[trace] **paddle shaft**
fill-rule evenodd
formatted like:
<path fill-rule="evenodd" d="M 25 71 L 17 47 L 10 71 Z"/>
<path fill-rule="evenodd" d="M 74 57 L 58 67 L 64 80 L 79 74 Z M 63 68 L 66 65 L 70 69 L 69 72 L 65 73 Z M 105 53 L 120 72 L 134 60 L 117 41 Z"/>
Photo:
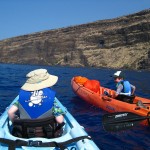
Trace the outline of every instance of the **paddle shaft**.
<path fill-rule="evenodd" d="M 150 104 L 150 103 L 142 103 L 145 104 Z M 138 104 L 136 103 L 131 103 L 134 104 Z"/>
<path fill-rule="evenodd" d="M 109 98 L 112 98 L 111 95 L 107 95 L 101 94 L 102 98 L 103 96 L 107 96 Z M 150 104 L 150 103 L 144 103 L 143 101 L 143 104 Z M 138 104 L 136 103 L 128 103 L 131 104 Z M 116 100 L 118 100 L 118 99 L 113 98 Z M 121 101 L 123 102 L 124 102 L 126 101 Z M 109 99 L 109 100 L 110 100 L 111 99 Z M 120 101 L 122 100 L 119 100 Z"/>
<path fill-rule="evenodd" d="M 104 91 L 104 94 L 100 94 L 103 96 L 107 96 L 111 98 L 112 98 L 112 94 L 111 96 L 107 91 Z M 145 104 L 150 104 L 150 103 L 142 103 Z M 129 103 L 132 104 L 137 104 L 135 103 Z"/>

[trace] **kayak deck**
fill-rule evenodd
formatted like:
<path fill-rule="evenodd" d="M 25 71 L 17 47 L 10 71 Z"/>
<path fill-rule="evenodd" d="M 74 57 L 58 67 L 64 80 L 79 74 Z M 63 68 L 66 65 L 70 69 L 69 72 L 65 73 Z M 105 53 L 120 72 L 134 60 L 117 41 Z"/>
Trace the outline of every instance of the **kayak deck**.
<path fill-rule="evenodd" d="M 61 137 L 49 139 L 45 138 L 29 138 L 31 139 L 19 138 L 14 136 L 13 137 L 9 131 L 9 127 L 8 123 L 10 123 L 10 127 L 12 125 L 11 121 L 8 120 L 7 110 L 1 115 L 0 120 L 1 124 L 0 125 L 0 138 L 3 139 L 9 139 L 14 141 L 19 140 L 21 140 L 27 142 L 32 141 L 30 142 L 37 143 L 37 141 L 40 141 L 42 143 L 44 143 L 55 142 L 59 144 L 59 143 L 66 142 L 73 139 L 78 140 L 76 141 L 75 141 L 66 145 L 65 145 L 68 149 L 69 150 L 74 149 L 79 150 L 83 149 L 88 150 L 99 150 L 99 149 L 96 145 L 90 138 L 82 126 L 80 126 L 76 120 L 74 118 L 60 102 L 56 97 L 55 99 L 56 101 L 61 108 L 65 113 L 64 118 L 65 122 L 65 126 L 63 128 L 63 133 Z M 55 150 L 60 148 L 52 147 L 34 147 L 34 145 L 29 145 L 27 146 L 22 146 L 16 147 L 16 150 L 22 150 L 20 149 L 29 150 L 33 149 L 51 150 Z M 8 145 L 1 143 L 0 144 L 0 149 L 4 150 L 8 150 Z M 16 97 L 16 98 L 11 104 L 9 107 L 16 101 L 18 100 L 18 97 Z M 80 136 L 81 138 L 81 139 L 79 138 Z M 82 138 L 83 136 L 83 140 Z"/>

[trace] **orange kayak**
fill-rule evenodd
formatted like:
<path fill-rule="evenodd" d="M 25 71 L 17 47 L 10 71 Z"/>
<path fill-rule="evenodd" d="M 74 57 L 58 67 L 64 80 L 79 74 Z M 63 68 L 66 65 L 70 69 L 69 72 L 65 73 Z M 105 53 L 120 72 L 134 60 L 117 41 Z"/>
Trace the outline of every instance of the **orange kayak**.
<path fill-rule="evenodd" d="M 75 82 L 74 77 L 73 77 L 71 81 L 71 85 L 74 93 L 82 99 L 91 104 L 102 109 L 111 113 L 118 112 L 131 112 L 137 114 L 141 116 L 150 116 L 150 99 L 148 99 L 136 96 L 133 101 L 133 104 L 132 104 L 125 102 L 117 100 L 113 98 L 107 97 L 109 96 L 104 95 L 104 91 L 107 91 L 110 95 L 114 95 L 115 91 L 104 87 L 100 86 L 99 91 L 100 92 L 96 93 L 91 90 L 90 90 L 87 88 L 82 84 Z M 140 99 L 146 107 L 147 108 L 140 107 L 142 106 L 137 106 L 137 104 L 136 104 Z M 149 119 L 142 121 L 141 124 L 146 125 L 150 125 L 150 119 Z"/>

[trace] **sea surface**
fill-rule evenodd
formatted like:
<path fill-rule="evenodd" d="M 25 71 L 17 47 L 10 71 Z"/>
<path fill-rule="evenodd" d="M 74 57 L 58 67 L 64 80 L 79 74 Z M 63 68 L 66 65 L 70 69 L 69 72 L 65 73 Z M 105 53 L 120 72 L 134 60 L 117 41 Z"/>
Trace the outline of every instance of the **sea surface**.
<path fill-rule="evenodd" d="M 107 132 L 103 129 L 102 124 L 102 116 L 107 113 L 107 112 L 95 107 L 85 102 L 76 96 L 73 92 L 70 84 L 72 77 L 77 76 L 84 76 L 90 79 L 94 79 L 99 80 L 102 86 L 110 88 L 115 90 L 115 85 L 113 80 L 110 76 L 117 70 L 112 69 L 96 68 L 84 68 L 62 67 L 41 66 L 31 65 L 27 65 L 5 64 L 0 64 L 0 113 L 2 114 L 12 101 L 18 94 L 20 88 L 26 80 L 26 74 L 31 71 L 35 69 L 43 68 L 47 69 L 50 74 L 58 75 L 59 79 L 58 82 L 53 88 L 57 93 L 57 97 L 61 102 L 81 125 L 84 126 L 86 131 L 92 138 L 99 148 L 103 150 L 150 150 L 150 127 L 146 127 L 139 125 L 131 129 L 125 131 L 115 132 Z M 136 86 L 136 95 L 147 98 L 150 98 L 150 71 L 140 71 L 124 70 L 126 77 L 132 84 Z"/>

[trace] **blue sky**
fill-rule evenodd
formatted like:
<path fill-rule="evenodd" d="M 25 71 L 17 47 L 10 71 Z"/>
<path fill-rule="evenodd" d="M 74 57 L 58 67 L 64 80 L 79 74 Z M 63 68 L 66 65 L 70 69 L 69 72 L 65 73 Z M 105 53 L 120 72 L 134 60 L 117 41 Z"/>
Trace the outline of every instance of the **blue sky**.
<path fill-rule="evenodd" d="M 93 22 L 99 20 L 110 19 L 130 14 L 146 9 L 150 8 L 150 0 L 0 0 L 0 40 L 17 36 L 48 30 L 60 28 L 65 27 Z"/>

